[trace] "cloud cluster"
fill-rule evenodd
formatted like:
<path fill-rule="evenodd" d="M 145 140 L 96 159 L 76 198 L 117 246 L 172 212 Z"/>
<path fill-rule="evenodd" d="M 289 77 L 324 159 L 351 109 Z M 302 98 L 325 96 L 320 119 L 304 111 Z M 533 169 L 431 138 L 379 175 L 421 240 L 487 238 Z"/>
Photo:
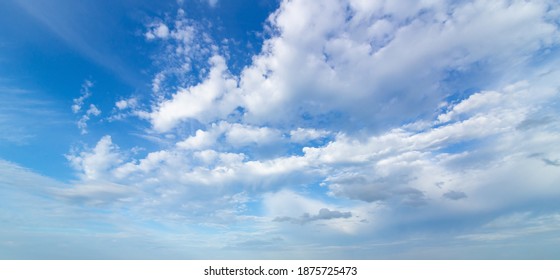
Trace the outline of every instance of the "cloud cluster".
<path fill-rule="evenodd" d="M 243 108 L 243 121 L 256 125 L 270 124 L 288 126 L 295 124 L 321 125 L 344 131 L 366 128 L 385 129 L 416 117 L 433 114 L 441 100 L 451 94 L 472 88 L 495 86 L 498 81 L 513 83 L 534 55 L 558 42 L 557 26 L 550 16 L 549 4 L 545 2 L 501 1 L 490 3 L 483 1 L 452 3 L 445 1 L 423 2 L 405 9 L 400 6 L 411 6 L 406 3 L 390 3 L 365 4 L 359 1 L 326 1 L 319 3 L 307 3 L 303 1 L 289 1 L 282 4 L 269 20 L 270 27 L 277 34 L 264 43 L 262 53 L 253 58 L 253 63 L 245 68 L 237 78 L 230 76 L 222 63 L 216 63 L 216 57 L 210 60 L 211 70 L 206 80 L 186 91 L 179 91 L 174 97 L 155 106 L 151 119 L 152 124 L 157 130 L 166 131 L 191 118 L 206 123 L 224 119 L 238 108 Z M 204 90 L 212 86 L 209 95 L 196 94 L 197 89 Z M 169 110 L 175 105 L 185 109 L 181 114 Z M 457 77 L 468 76 L 471 82 L 467 84 Z M 185 107 L 185 103 L 200 105 L 196 109 Z M 484 79 L 491 74 L 493 79 Z"/>
<path fill-rule="evenodd" d="M 422 1 L 414 4 L 404 1 L 295 1 L 282 1 L 278 10 L 269 17 L 270 38 L 265 41 L 261 52 L 237 75 L 232 74 L 214 42 L 181 14 L 172 27 L 160 22 L 149 26 L 145 38 L 151 41 L 165 41 L 167 45 L 163 57 L 174 62 L 153 78 L 154 101 L 151 109 L 140 113 L 156 134 L 174 135 L 179 139 L 172 144 L 137 157 L 114 144 L 110 136 L 103 137 L 94 148 L 75 151 L 67 156 L 80 178 L 75 189 L 66 191 L 64 195 L 97 204 L 118 203 L 145 214 L 214 227 L 246 222 L 268 234 L 278 234 L 288 242 L 313 239 L 316 232 L 302 232 L 293 226 L 326 227 L 318 242 L 329 242 L 329 234 L 344 234 L 366 239 L 373 233 L 398 228 L 399 224 L 441 219 L 454 215 L 471 217 L 481 213 L 499 213 L 517 205 L 536 205 L 540 200 L 560 197 L 558 167 L 560 119 L 558 112 L 560 71 L 558 67 L 558 5 L 551 1 Z M 120 109 L 130 108 L 131 102 L 122 100 L 115 105 Z M 85 94 L 74 102 L 78 111 L 83 104 Z M 195 72 L 200 75 L 197 83 L 188 79 Z M 194 60 L 204 62 L 194 71 Z M 175 87 L 169 85 L 171 75 L 177 83 Z M 470 240 L 482 238 L 464 235 Z"/>
<path fill-rule="evenodd" d="M 203 211 L 197 210 L 195 215 L 181 214 L 188 220 L 203 216 L 223 221 L 225 213 L 238 213 L 230 221 L 246 218 L 247 201 L 224 204 L 223 198 L 243 194 L 257 200 L 260 195 L 290 189 L 298 192 L 312 186 L 341 202 L 349 200 L 356 201 L 356 206 L 346 211 L 330 210 L 338 204 L 302 208 L 289 214 L 271 212 L 267 214 L 270 220 L 285 221 L 301 224 L 332 218 L 350 218 L 353 212 L 363 213 L 360 220 L 375 217 L 375 211 L 362 209 L 362 202 L 393 211 L 425 211 L 427 215 L 439 215 L 440 211 L 428 214 L 436 209 L 446 209 L 447 213 L 475 213 L 482 210 L 489 211 L 524 201 L 530 204 L 544 197 L 556 197 L 560 194 L 553 185 L 560 179 L 556 166 L 544 164 L 543 159 L 553 158 L 559 151 L 556 144 L 560 139 L 557 134 L 558 120 L 521 129 L 519 125 L 547 111 L 547 107 L 559 97 L 556 89 L 547 86 L 552 77 L 543 80 L 535 79 L 535 85 L 525 81 L 494 91 L 479 92 L 458 103 L 449 105 L 429 123 L 424 120 L 407 124 L 378 135 L 356 138 L 341 132 L 328 143 L 302 147 L 299 155 L 274 155 L 270 157 L 261 157 L 253 151 L 264 145 L 289 145 L 290 141 L 279 132 L 271 138 L 272 129 L 224 122 L 212 125 L 209 130 L 199 130 L 192 136 L 178 142 L 175 147 L 149 153 L 145 158 L 135 159 L 118 150 L 107 135 L 91 150 L 67 156 L 80 173 L 84 182 L 101 179 L 123 186 L 135 186 L 136 190 L 121 188 L 118 197 L 128 190 L 130 198 L 142 191 L 142 207 L 146 209 L 158 208 L 173 212 L 180 208 L 191 209 L 205 203 L 214 206 Z M 105 191 L 87 187 L 80 193 L 96 195 L 114 193 L 115 186 L 107 183 Z M 357 228 L 368 226 L 352 220 Z M 274 203 L 269 199 L 263 199 L 262 204 Z M 280 196 L 284 202 L 294 198 Z M 237 133 L 244 134 L 247 138 L 237 137 Z"/>

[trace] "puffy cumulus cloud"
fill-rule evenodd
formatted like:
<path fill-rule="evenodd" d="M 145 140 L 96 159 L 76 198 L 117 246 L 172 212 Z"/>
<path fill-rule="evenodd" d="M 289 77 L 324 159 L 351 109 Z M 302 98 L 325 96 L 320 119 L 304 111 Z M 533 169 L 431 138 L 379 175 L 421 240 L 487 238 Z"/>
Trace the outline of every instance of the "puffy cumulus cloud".
<path fill-rule="evenodd" d="M 122 156 L 119 152 L 118 147 L 113 144 L 111 136 L 104 136 L 96 145 L 94 148 L 89 151 L 75 152 L 66 155 L 66 157 L 74 168 L 79 172 L 81 178 L 88 180 L 99 180 L 106 179 L 109 171 L 114 167 L 122 163 Z"/>
<path fill-rule="evenodd" d="M 138 160 L 134 159 L 111 170 L 112 174 L 119 178 L 132 178 L 146 182 L 152 182 L 156 184 L 167 184 L 170 188 L 180 185 L 185 191 L 190 190 L 201 192 L 230 192 L 242 189 L 253 192 L 257 190 L 276 188 L 280 185 L 306 182 L 317 176 L 319 171 L 305 168 L 309 164 L 297 157 L 282 157 L 266 160 L 252 160 L 242 153 L 222 152 L 210 149 L 193 150 L 191 145 L 188 150 L 183 147 L 149 153 L 145 158 Z"/>
<path fill-rule="evenodd" d="M 494 208 L 497 204 L 489 199 L 502 192 L 501 203 L 518 201 L 524 195 L 537 195 L 542 197 L 555 192 L 552 183 L 557 178 L 551 166 L 548 170 L 539 158 L 547 158 L 538 151 L 548 150 L 547 155 L 556 153 L 557 148 L 552 147 L 552 141 L 558 140 L 556 131 L 557 122 L 526 133 L 518 129 L 519 124 L 558 98 L 558 91 L 553 88 L 530 87 L 525 82 L 504 88 L 501 92 L 485 92 L 476 94 L 453 106 L 435 120 L 432 126 L 419 131 L 411 131 L 401 128 L 361 141 L 342 136 L 325 146 L 305 149 L 305 156 L 312 158 L 316 161 L 339 167 L 331 172 L 324 182 L 333 195 L 368 201 L 382 201 L 389 204 L 426 205 L 448 204 L 441 197 L 454 201 L 470 201 L 473 209 L 479 207 Z M 464 116 L 442 125 L 438 122 L 442 116 L 455 115 L 458 110 Z M 543 192 L 537 192 L 533 187 L 538 180 Z M 474 109 L 468 113 L 462 109 L 470 106 Z M 529 169 L 531 174 L 541 174 L 537 176 L 525 176 Z M 478 106 L 472 106 L 473 102 L 474 97 Z M 502 100 L 496 104 L 496 99 Z"/>
<path fill-rule="evenodd" d="M 251 143 L 258 144 L 267 144 L 279 141 L 282 137 L 281 132 L 277 130 L 267 127 L 258 127 L 250 126 L 239 124 L 233 124 L 231 128 L 226 132 L 226 137 L 228 142 L 235 146 L 244 146 Z"/>
<path fill-rule="evenodd" d="M 217 139 L 218 135 L 215 130 L 209 131 L 197 130 L 195 134 L 182 141 L 177 143 L 177 147 L 184 149 L 189 149 L 198 150 L 210 147 L 214 145 Z"/>
<path fill-rule="evenodd" d="M 220 147 L 223 149 L 229 147 L 234 148 L 232 149 L 253 145 L 266 146 L 270 144 L 276 144 L 283 139 L 282 131 L 268 127 L 259 127 L 223 121 L 219 123 L 214 123 L 206 130 L 198 129 L 194 135 L 190 136 L 186 139 L 177 143 L 177 147 L 190 150 L 201 150 L 207 148 L 214 147 L 218 142 L 226 146 Z"/>
<path fill-rule="evenodd" d="M 218 143 L 232 147 L 233 149 L 251 145 L 264 146 L 268 146 L 282 142 L 284 137 L 281 131 L 279 130 L 264 126 L 263 127 L 259 127 L 237 123 L 231 123 L 224 121 L 211 124 L 207 130 L 197 130 L 194 135 L 190 136 L 184 140 L 177 143 L 177 147 L 185 149 L 198 150 L 213 147 Z M 227 148 L 222 145 L 222 149 Z"/>
<path fill-rule="evenodd" d="M 445 93 L 437 87 L 448 70 L 465 71 L 475 62 L 494 64 L 485 67 L 498 67 L 503 70 L 501 63 L 526 57 L 557 38 L 557 29 L 555 25 L 542 19 L 547 9 L 546 4 L 517 1 L 511 4 L 505 1 L 490 3 L 479 1 L 472 3 L 451 4 L 443 1 L 434 1 L 416 5 L 396 3 L 365 6 L 354 2 L 332 1 L 317 3 L 307 3 L 303 1 L 284 2 L 271 20 L 273 25 L 278 28 L 280 35 L 269 41 L 269 53 L 260 57 L 268 69 L 260 69 L 256 66 L 246 71 L 270 72 L 268 81 L 275 82 L 270 88 L 276 88 L 283 100 L 253 98 L 255 94 L 272 95 L 267 88 L 261 93 L 254 90 L 248 91 L 248 111 L 255 121 L 261 118 L 275 118 L 284 114 L 270 116 L 267 112 L 285 107 L 296 116 L 299 108 L 317 114 L 333 111 L 340 111 L 362 122 L 390 122 L 401 121 L 425 113 L 424 108 L 431 110 Z M 375 33 L 375 25 L 389 19 L 391 28 L 380 33 Z M 513 35 L 499 36 L 500 40 L 493 39 L 505 32 Z M 280 83 L 291 88 L 282 90 Z M 319 11 L 326 17 L 316 15 Z"/>
<path fill-rule="evenodd" d="M 481 109 L 487 109 L 498 105 L 504 102 L 504 97 L 502 93 L 496 92 L 484 92 L 482 93 L 476 93 L 468 97 L 468 99 L 463 101 L 456 105 L 451 108 L 450 112 L 438 116 L 438 120 L 442 122 L 447 122 L 463 114 L 467 114 L 470 112 L 474 112 Z"/>
<path fill-rule="evenodd" d="M 216 225 L 222 223 L 228 223 L 246 219 L 246 204 L 256 198 L 260 192 L 277 189 L 281 186 L 306 182 L 317 176 L 313 170 L 297 169 L 303 166 L 291 158 L 282 158 L 271 160 L 250 160 L 242 153 L 212 150 L 217 144 L 204 145 L 192 139 L 205 138 L 200 130 L 196 135 L 169 149 L 151 152 L 142 158 L 134 158 L 133 152 L 121 151 L 119 147 L 112 143 L 110 135 L 101 138 L 94 148 L 71 152 L 67 157 L 70 162 L 79 173 L 80 180 L 73 183 L 74 188 L 60 191 L 59 196 L 74 202 L 95 205 L 114 203 L 125 205 L 150 216 L 155 214 L 189 220 L 199 223 Z M 240 194 L 247 198 L 242 200 Z M 240 217 L 232 217 L 237 213 Z"/>
<path fill-rule="evenodd" d="M 269 24 L 276 33 L 264 43 L 262 53 L 254 57 L 253 63 L 245 68 L 239 76 L 239 87 L 225 89 L 224 96 L 232 95 L 235 105 L 223 106 L 223 101 L 213 98 L 212 90 L 207 94 L 213 106 L 224 118 L 230 110 L 240 107 L 244 108 L 244 120 L 254 124 L 270 123 L 288 125 L 296 123 L 312 123 L 330 117 L 329 122 L 324 125 L 347 131 L 365 127 L 379 128 L 381 122 L 386 128 L 423 115 L 430 115 L 451 89 L 459 92 L 468 88 L 490 86 L 501 80 L 519 79 L 519 72 L 533 56 L 558 42 L 558 27 L 548 15 L 550 4 L 545 1 L 534 2 L 518 1 L 468 1 L 457 3 L 442 1 L 421 2 L 413 5 L 398 2 L 367 4 L 357 1 L 332 1 L 320 2 L 292 1 L 282 2 L 279 9 L 269 17 Z M 164 101 L 156 108 L 152 123 L 156 129 L 162 129 L 162 122 L 169 123 L 164 130 L 176 125 L 187 116 L 196 115 L 198 110 L 184 106 L 189 113 L 173 116 L 158 115 L 162 107 L 184 103 L 176 97 L 184 95 L 179 92 L 173 99 Z M 465 85 L 458 77 L 478 75 L 476 82 Z M 212 113 L 202 121 L 215 121 L 220 115 Z M 484 79 L 484 74 L 492 74 L 494 79 Z M 221 78 L 227 82 L 229 77 Z"/>
<path fill-rule="evenodd" d="M 309 128 L 298 128 L 295 130 L 291 130 L 289 134 L 290 134 L 290 140 L 296 143 L 304 143 L 315 140 L 323 138 L 325 138 L 331 134 L 331 133 L 325 130 Z"/>
<path fill-rule="evenodd" d="M 555 186 L 560 179 L 557 166 L 546 162 L 555 160 L 559 152 L 559 119 L 554 107 L 560 97 L 555 82 L 560 73 L 553 71 L 544 76 L 530 77 L 525 81 L 490 90 L 480 91 L 464 99 L 443 106 L 439 115 L 393 128 L 382 133 L 353 135 L 339 132 L 326 143 L 309 140 L 324 134 L 318 129 L 297 129 L 281 133 L 282 129 L 223 121 L 213 123 L 166 149 L 153 151 L 139 157 L 118 148 L 108 136 L 101 138 L 95 147 L 81 152 L 76 151 L 66 157 L 80 173 L 81 181 L 75 183 L 76 188 L 64 191 L 59 195 L 71 201 L 95 205 L 118 205 L 157 219 L 184 221 L 209 228 L 231 228 L 243 224 L 281 238 L 288 244 L 314 240 L 322 244 L 330 244 L 336 236 L 364 240 L 381 232 L 390 232 L 404 224 L 455 217 L 475 217 L 481 213 L 501 213 L 515 205 L 531 205 L 547 199 L 558 199 L 560 193 Z M 252 149 L 253 145 L 292 145 L 292 135 L 311 134 L 296 147 L 297 153 L 262 157 Z M 479 223 L 480 228 L 467 230 L 457 238 L 471 242 L 484 239 L 479 234 L 494 234 Z M 250 238 L 244 235 L 230 239 L 231 245 Z M 248 137 L 244 139 L 232 137 L 232 131 Z M 301 232 L 301 227 L 310 227 L 310 232 Z"/>
<path fill-rule="evenodd" d="M 156 130 L 163 132 L 168 131 L 182 121 L 190 119 L 196 120 L 205 123 L 220 118 L 226 117 L 235 107 L 235 94 L 225 94 L 230 93 L 236 88 L 237 82 L 227 71 L 227 67 L 224 60 L 221 56 L 214 56 L 210 60 L 212 66 L 209 74 L 207 78 L 203 83 L 181 90 L 172 96 L 172 99 L 164 101 L 149 115 Z"/>

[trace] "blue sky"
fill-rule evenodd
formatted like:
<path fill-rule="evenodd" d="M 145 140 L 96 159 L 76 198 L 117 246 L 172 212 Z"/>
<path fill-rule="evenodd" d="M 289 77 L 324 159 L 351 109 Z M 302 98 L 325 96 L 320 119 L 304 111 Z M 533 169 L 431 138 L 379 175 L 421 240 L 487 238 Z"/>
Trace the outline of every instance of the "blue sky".
<path fill-rule="evenodd" d="M 356 0 L 302 1 L 227 1 L 223 0 L 145 1 L 56 1 L 6 0 L 0 6 L 0 259 L 353 259 L 558 259 L 560 255 L 560 66 L 560 5 L 555 1 L 364 1 Z"/>

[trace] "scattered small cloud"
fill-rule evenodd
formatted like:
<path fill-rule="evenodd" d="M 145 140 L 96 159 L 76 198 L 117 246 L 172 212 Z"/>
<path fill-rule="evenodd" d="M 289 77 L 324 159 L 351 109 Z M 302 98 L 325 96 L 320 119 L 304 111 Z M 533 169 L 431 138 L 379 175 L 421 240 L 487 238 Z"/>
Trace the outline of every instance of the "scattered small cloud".
<path fill-rule="evenodd" d="M 132 97 L 128 99 L 122 99 L 116 102 L 115 105 L 119 110 L 132 109 L 136 108 L 138 101 L 135 97 Z"/>
<path fill-rule="evenodd" d="M 90 104 L 89 108 L 82 117 L 78 120 L 77 125 L 80 130 L 81 134 L 87 134 L 87 123 L 93 115 L 94 116 L 98 116 L 102 113 L 101 112 L 95 105 L 91 104 Z"/>
<path fill-rule="evenodd" d="M 80 91 L 81 95 L 77 98 L 73 99 L 73 104 L 71 108 L 73 113 L 77 113 L 81 111 L 82 107 L 84 104 L 85 100 L 91 96 L 91 88 L 92 88 L 94 84 L 89 80 L 85 80 L 82 85 Z"/>
<path fill-rule="evenodd" d="M 74 114 L 77 114 L 83 111 L 83 107 L 85 103 L 86 99 L 87 99 L 92 95 L 91 90 L 94 84 L 89 80 L 85 80 L 82 85 L 80 97 L 73 99 L 73 104 L 71 108 Z M 87 130 L 88 122 L 93 116 L 99 116 L 102 112 L 93 104 L 89 104 L 88 108 L 82 116 L 77 122 L 77 125 L 82 135 L 87 134 Z"/>

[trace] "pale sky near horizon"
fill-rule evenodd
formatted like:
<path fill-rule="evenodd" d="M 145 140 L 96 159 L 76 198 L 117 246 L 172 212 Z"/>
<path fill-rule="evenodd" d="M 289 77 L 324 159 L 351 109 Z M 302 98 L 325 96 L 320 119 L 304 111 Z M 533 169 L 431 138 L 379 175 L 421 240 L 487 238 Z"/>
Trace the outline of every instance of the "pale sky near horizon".
<path fill-rule="evenodd" d="M 70 1 L 9 0 L 0 2 L 0 250 L 0 259 L 491 259 L 560 259 L 560 3 L 550 0 L 445 1 L 291 0 Z"/>

